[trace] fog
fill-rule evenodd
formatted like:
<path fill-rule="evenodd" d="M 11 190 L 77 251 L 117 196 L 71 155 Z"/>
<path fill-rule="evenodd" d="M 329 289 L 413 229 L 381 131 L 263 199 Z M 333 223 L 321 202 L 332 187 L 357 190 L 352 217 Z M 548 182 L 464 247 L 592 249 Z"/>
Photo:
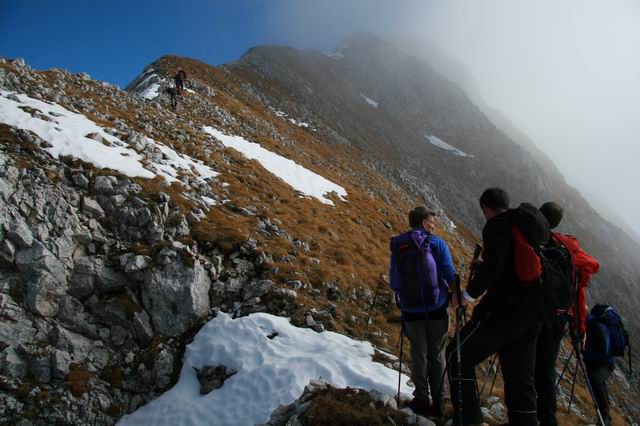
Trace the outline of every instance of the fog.
<path fill-rule="evenodd" d="M 468 67 L 485 102 L 503 113 L 555 162 L 569 183 L 580 191 L 594 207 L 612 221 L 617 214 L 640 235 L 640 192 L 636 187 L 640 182 L 640 4 L 635 0 L 598 1 L 594 0 L 527 1 L 507 0 L 458 1 L 450 0 L 436 1 L 330 0 L 314 2 L 291 0 L 273 2 L 266 23 L 269 39 L 298 47 L 314 47 L 329 49 L 341 38 L 355 31 L 371 31 L 385 38 L 413 35 L 431 41 Z"/>

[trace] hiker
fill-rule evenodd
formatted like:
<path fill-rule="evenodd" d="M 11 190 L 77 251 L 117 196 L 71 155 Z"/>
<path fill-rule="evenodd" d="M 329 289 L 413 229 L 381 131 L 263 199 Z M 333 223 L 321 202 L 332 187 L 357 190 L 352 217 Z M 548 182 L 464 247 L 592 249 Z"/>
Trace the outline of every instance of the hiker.
<path fill-rule="evenodd" d="M 186 83 L 187 77 L 186 71 L 182 68 L 179 68 L 174 78 L 175 82 L 176 90 L 178 95 L 182 95 L 182 93 L 184 89 Z"/>
<path fill-rule="evenodd" d="M 596 303 L 587 318 L 587 327 L 584 358 L 587 374 L 596 402 L 606 426 L 612 425 L 612 420 L 609 408 L 609 398 L 607 386 L 607 381 L 614 369 L 614 356 L 624 357 L 626 347 L 629 346 L 629 337 L 616 310 L 606 305 Z"/>
<path fill-rule="evenodd" d="M 576 298 L 570 310 L 560 311 L 550 320 L 543 323 L 537 342 L 535 376 L 535 384 L 537 395 L 537 415 L 541 426 L 557 426 L 556 411 L 556 360 L 559 353 L 561 341 L 568 326 L 572 327 L 572 331 L 583 348 L 586 335 L 586 317 L 587 313 L 586 296 L 586 289 L 592 275 L 598 272 L 599 266 L 598 261 L 584 251 L 576 238 L 570 235 L 552 232 L 550 244 L 563 246 L 569 251 L 572 267 L 572 281 Z M 563 209 L 557 204 L 553 202 L 547 202 L 540 207 L 540 212 L 545 216 L 551 229 L 556 229 L 563 217 Z"/>
<path fill-rule="evenodd" d="M 401 310 L 403 328 L 411 344 L 411 378 L 415 385 L 414 398 L 408 405 L 416 414 L 433 417 L 443 417 L 443 393 L 442 379 L 445 369 L 445 350 L 448 333 L 449 317 L 447 310 L 449 303 L 449 285 L 454 279 L 455 272 L 449 248 L 443 240 L 434 234 L 436 223 L 436 213 L 429 210 L 424 206 L 420 206 L 410 211 L 408 217 L 411 230 L 392 238 L 391 243 L 390 280 L 389 284 L 396 294 Z"/>
<path fill-rule="evenodd" d="M 475 385 L 475 366 L 497 352 L 501 364 L 505 398 L 510 426 L 537 426 L 534 378 L 536 339 L 540 328 L 541 318 L 540 306 L 536 301 L 533 288 L 522 285 L 517 279 L 512 238 L 512 218 L 518 209 L 510 210 L 508 193 L 499 188 L 489 188 L 483 192 L 479 200 L 486 223 L 482 231 L 484 250 L 483 258 L 476 262 L 472 277 L 460 300 L 453 294 L 452 307 L 474 303 L 479 296 L 485 295 L 474 308 L 471 320 L 464 325 L 460 332 L 460 367 L 454 361 L 458 356 L 455 341 L 448 345 L 447 351 L 451 395 L 455 414 L 462 410 L 462 425 L 482 425 L 483 418 Z M 532 205 L 527 205 L 533 215 L 539 217 L 540 232 L 548 237 L 548 226 L 543 216 Z M 454 415 L 454 426 L 459 424 L 458 416 Z M 457 379 L 461 371 L 461 380 Z"/>
<path fill-rule="evenodd" d="M 168 87 L 166 90 L 167 94 L 170 96 L 170 100 L 172 109 L 173 110 L 175 111 L 177 107 L 177 89 L 174 87 Z"/>

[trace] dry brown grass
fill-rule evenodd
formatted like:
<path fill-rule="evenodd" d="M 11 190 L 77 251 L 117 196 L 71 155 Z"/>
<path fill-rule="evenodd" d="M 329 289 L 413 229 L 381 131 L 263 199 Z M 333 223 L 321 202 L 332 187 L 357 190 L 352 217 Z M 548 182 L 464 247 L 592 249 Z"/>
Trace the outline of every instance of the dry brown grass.
<path fill-rule="evenodd" d="M 86 369 L 85 365 L 71 364 L 69 373 L 66 379 L 70 392 L 76 397 L 80 397 L 86 393 L 91 389 L 90 381 L 94 375 Z"/>
<path fill-rule="evenodd" d="M 303 425 L 328 426 L 381 426 L 389 423 L 386 418 L 392 419 L 395 424 L 402 424 L 405 416 L 402 412 L 385 407 L 373 408 L 371 397 L 365 392 L 356 392 L 352 389 L 329 389 L 318 391 L 311 400 L 311 406 L 305 413 L 300 416 L 300 420 Z"/>

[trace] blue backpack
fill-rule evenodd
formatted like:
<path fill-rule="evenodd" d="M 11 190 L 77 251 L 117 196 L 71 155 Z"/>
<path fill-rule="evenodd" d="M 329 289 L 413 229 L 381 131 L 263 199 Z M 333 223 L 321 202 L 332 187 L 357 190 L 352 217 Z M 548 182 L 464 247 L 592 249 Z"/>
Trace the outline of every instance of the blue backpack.
<path fill-rule="evenodd" d="M 448 294 L 448 289 L 445 283 L 439 281 L 436 263 L 430 248 L 430 234 L 423 230 L 418 229 L 404 233 L 392 238 L 390 245 L 393 263 L 391 280 L 392 286 L 399 298 L 400 307 L 402 311 L 416 313 L 428 312 L 438 309 L 446 303 Z"/>
<path fill-rule="evenodd" d="M 620 316 L 615 309 L 606 305 L 599 304 L 594 306 L 587 318 L 587 336 L 584 354 L 584 359 L 590 361 L 597 361 L 611 358 L 624 356 L 625 350 L 629 345 L 629 336 L 625 329 Z"/>

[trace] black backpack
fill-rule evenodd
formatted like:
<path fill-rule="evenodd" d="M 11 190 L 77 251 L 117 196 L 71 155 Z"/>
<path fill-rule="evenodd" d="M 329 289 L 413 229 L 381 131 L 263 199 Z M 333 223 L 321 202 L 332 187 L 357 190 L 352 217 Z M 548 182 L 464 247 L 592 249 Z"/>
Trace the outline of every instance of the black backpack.
<path fill-rule="evenodd" d="M 543 298 L 543 303 L 546 311 L 550 314 L 556 315 L 560 311 L 566 310 L 573 306 L 576 302 L 577 290 L 576 281 L 574 280 L 573 265 L 571 254 L 565 246 L 551 239 L 548 243 L 540 248 L 540 255 L 543 267 L 543 276 L 541 282 Z"/>
<path fill-rule="evenodd" d="M 514 239 L 514 253 L 516 265 L 516 273 L 521 276 L 535 277 L 535 280 L 521 283 L 525 286 L 536 288 L 540 306 L 544 317 L 546 321 L 552 320 L 557 314 L 559 310 L 569 309 L 575 301 L 575 285 L 573 281 L 573 266 L 570 252 L 562 245 L 552 240 L 550 227 L 544 215 L 534 206 L 528 203 L 523 203 L 517 208 L 511 211 Z M 529 247 L 522 247 L 524 238 Z"/>

